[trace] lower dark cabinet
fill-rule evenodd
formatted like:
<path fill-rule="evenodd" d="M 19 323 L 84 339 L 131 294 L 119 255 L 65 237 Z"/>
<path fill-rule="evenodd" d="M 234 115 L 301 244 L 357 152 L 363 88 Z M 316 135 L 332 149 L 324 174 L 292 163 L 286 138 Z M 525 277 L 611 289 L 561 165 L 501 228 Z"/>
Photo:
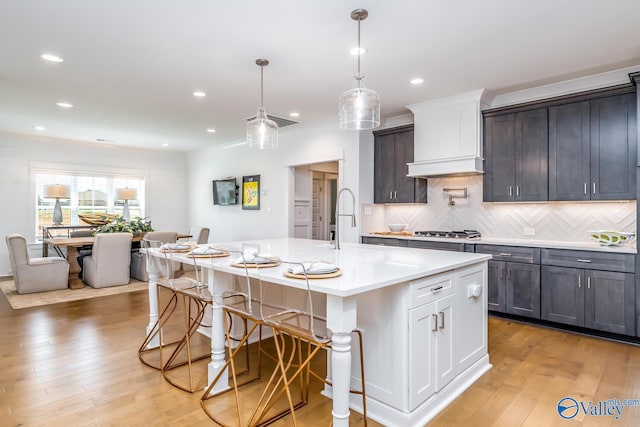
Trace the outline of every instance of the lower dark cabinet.
<path fill-rule="evenodd" d="M 540 266 L 536 264 L 529 264 L 499 261 L 488 261 L 488 309 L 496 311 L 533 318 L 540 319 Z"/>
<path fill-rule="evenodd" d="M 541 296 L 541 315 L 542 319 L 569 325 L 589 328 L 601 331 L 628 335 L 635 335 L 635 299 L 634 274 L 629 273 L 550 266 L 542 266 Z"/>
<path fill-rule="evenodd" d="M 361 240 L 363 244 L 372 244 L 377 245 L 390 246 L 407 247 L 407 240 L 405 239 L 388 238 L 376 237 L 369 237 L 361 236 Z"/>

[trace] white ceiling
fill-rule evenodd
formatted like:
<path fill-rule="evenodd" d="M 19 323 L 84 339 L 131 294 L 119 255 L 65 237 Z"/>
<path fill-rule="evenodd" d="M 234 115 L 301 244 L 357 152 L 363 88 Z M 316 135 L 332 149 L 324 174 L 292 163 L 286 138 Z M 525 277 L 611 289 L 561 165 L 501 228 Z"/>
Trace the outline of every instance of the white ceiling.
<path fill-rule="evenodd" d="M 0 5 L 0 131 L 91 142 L 99 138 L 113 140 L 110 144 L 174 150 L 187 150 L 244 139 L 244 119 L 255 114 L 259 103 L 259 69 L 254 59 L 267 58 L 271 63 L 265 70 L 265 105 L 269 114 L 285 117 L 298 110 L 300 123 L 336 116 L 338 95 L 350 87 L 357 60 L 347 52 L 356 45 L 357 23 L 350 18 L 351 10 L 362 7 L 369 11 L 369 18 L 362 22 L 362 44 L 369 52 L 361 58 L 367 86 L 381 93 L 383 117 L 406 113 L 404 106 L 429 99 L 483 87 L 497 93 L 640 64 L 640 38 L 638 34 L 639 0 L 455 0 L 273 0 L 269 1 L 161 0 L 1 0 Z M 49 52 L 65 58 L 63 64 L 48 63 L 39 56 Z M 76 105 L 71 110 L 55 106 L 61 99 Z M 407 81 L 418 76 L 426 81 L 416 88 Z M 206 98 L 194 98 L 194 90 L 206 91 Z M 45 125 L 46 131 L 34 131 L 34 125 Z M 218 131 L 212 135 L 205 131 L 210 126 Z"/>

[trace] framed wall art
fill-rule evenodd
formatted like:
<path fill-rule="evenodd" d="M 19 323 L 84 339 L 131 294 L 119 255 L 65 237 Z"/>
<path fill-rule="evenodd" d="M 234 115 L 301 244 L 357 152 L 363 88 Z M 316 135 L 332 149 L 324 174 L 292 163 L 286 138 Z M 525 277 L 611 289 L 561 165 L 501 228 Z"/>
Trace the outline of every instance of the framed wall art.
<path fill-rule="evenodd" d="M 251 176 L 243 176 L 242 185 L 242 209 L 247 210 L 260 210 L 260 175 L 253 175 Z"/>

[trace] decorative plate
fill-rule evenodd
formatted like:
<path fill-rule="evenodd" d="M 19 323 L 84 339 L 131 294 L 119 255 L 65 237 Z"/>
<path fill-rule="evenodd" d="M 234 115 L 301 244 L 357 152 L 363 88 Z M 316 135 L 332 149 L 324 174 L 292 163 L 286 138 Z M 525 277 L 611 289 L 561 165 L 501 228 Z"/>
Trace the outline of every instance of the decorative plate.
<path fill-rule="evenodd" d="M 615 231 L 606 230 L 602 231 L 589 231 L 590 237 L 592 240 L 604 246 L 608 246 L 617 245 L 625 243 L 629 243 L 634 240 L 635 236 L 635 232 L 619 232 Z"/>

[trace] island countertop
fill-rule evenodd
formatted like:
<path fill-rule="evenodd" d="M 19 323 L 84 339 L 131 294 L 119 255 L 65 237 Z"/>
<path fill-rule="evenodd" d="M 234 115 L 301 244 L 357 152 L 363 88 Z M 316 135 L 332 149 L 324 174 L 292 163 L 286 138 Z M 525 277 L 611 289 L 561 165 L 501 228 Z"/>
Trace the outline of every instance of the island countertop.
<path fill-rule="evenodd" d="M 278 256 L 282 261 L 301 262 L 322 261 L 338 265 L 342 274 L 334 278 L 310 281 L 312 290 L 326 294 L 344 297 L 355 295 L 377 289 L 489 260 L 492 255 L 459 252 L 459 253 L 432 250 L 347 243 L 341 243 L 341 249 L 337 250 L 328 241 L 288 238 L 243 241 L 244 245 L 255 245 L 261 254 Z M 294 287 L 302 288 L 306 286 L 303 280 L 288 278 L 283 274 L 292 265 L 284 263 L 276 267 L 256 269 L 250 269 L 249 274 L 253 277 L 260 276 L 262 280 Z M 231 265 L 240 255 L 232 253 L 231 257 L 199 260 L 199 264 L 206 267 L 210 266 L 217 270 L 237 274 L 239 268 Z M 242 247 L 236 242 L 223 242 L 214 245 L 234 251 L 242 251 Z"/>

